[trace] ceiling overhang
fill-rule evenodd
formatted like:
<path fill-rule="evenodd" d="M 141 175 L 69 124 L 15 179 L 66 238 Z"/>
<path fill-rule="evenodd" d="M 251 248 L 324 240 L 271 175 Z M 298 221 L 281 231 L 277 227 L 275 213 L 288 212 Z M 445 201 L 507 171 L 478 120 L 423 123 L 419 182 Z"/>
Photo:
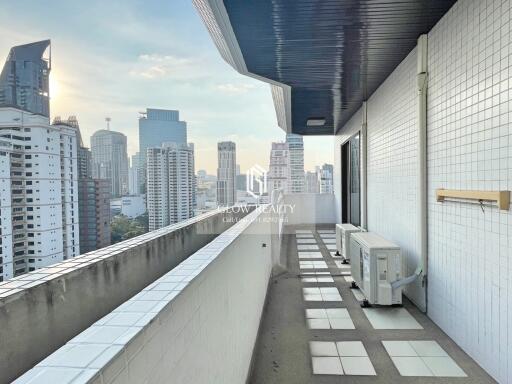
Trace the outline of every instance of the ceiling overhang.
<path fill-rule="evenodd" d="M 418 36 L 429 31 L 453 4 L 454 0 L 231 0 L 192 0 L 195 5 L 222 57 L 240 73 L 270 83 L 279 126 L 288 133 L 296 133 L 306 135 L 332 135 L 339 131 L 349 119 L 415 46 Z"/>

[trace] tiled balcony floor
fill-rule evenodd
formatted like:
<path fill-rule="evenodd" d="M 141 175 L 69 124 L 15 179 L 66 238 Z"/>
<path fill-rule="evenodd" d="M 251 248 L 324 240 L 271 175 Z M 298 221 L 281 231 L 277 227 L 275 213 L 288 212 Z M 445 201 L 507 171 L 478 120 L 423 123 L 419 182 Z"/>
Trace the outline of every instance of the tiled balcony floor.
<path fill-rule="evenodd" d="M 262 321 L 259 338 L 253 358 L 253 370 L 249 382 L 254 384 L 369 383 L 408 383 L 473 384 L 496 383 L 493 379 L 488 375 L 427 317 L 408 301 L 404 300 L 404 308 L 372 308 L 363 310 L 357 300 L 361 293 L 350 289 L 349 267 L 334 261 L 340 261 L 330 255 L 334 248 L 332 228 L 324 227 L 316 231 L 312 228 L 300 227 L 296 235 L 286 235 L 282 261 L 287 267 L 287 272 L 273 278 L 269 289 L 267 306 Z M 308 247 L 304 249 L 305 241 L 297 242 L 297 238 L 315 238 L 315 244 L 308 241 Z M 318 259 L 317 245 L 323 258 Z"/>

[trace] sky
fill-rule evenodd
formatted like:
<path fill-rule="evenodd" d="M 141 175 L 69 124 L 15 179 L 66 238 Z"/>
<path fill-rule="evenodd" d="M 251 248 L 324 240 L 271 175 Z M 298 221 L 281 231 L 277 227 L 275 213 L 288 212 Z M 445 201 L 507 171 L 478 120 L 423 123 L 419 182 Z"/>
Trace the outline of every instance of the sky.
<path fill-rule="evenodd" d="M 268 84 L 239 74 L 221 58 L 200 18 L 190 0 L 49 0 L 0 0 L 0 62 L 4 61 L 11 47 L 48 38 L 52 40 L 52 71 L 50 77 L 51 117 L 77 115 L 85 144 L 89 145 L 90 137 L 95 131 L 106 127 L 105 117 L 111 117 L 111 128 L 128 136 L 128 153 L 131 157 L 138 149 L 138 115 L 148 107 L 180 110 L 180 120 L 187 120 L 189 141 L 195 144 L 196 170 L 204 169 L 213 175 L 216 171 L 217 161 L 216 146 L 218 141 L 231 140 L 237 143 L 237 161 L 243 171 L 256 164 L 267 168 L 271 142 L 284 140 L 284 133 L 278 126 Z M 310 170 L 324 163 L 333 163 L 333 137 L 305 137 L 305 169 Z"/>

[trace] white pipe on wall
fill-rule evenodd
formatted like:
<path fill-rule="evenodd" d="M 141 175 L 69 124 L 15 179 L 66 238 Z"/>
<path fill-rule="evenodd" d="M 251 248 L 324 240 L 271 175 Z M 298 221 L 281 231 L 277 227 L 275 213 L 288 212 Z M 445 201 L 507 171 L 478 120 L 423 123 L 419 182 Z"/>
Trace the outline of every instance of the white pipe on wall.
<path fill-rule="evenodd" d="M 361 228 L 368 231 L 367 214 L 367 149 L 367 103 L 365 100 L 362 104 L 362 120 L 360 140 L 361 140 Z"/>
<path fill-rule="evenodd" d="M 425 298 L 427 297 L 426 292 L 428 261 L 428 248 L 427 207 L 427 108 L 428 58 L 428 34 L 423 34 L 418 39 L 418 63 L 417 74 L 418 96 L 418 179 L 418 227 L 420 239 L 420 244 L 422 279 L 422 285 L 425 290 Z M 425 308 L 421 308 L 426 312 L 427 310 L 427 299 L 425 299 Z"/>

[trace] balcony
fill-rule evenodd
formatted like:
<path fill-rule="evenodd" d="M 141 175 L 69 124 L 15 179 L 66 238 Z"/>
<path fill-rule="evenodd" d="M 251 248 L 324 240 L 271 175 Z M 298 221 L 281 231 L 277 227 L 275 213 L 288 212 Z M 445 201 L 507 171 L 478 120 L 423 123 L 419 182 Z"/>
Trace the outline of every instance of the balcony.
<path fill-rule="evenodd" d="M 257 208 L 235 208 L 208 214 L 18 277 L 0 285 L 1 321 L 0 335 L 4 347 L 0 351 L 0 382 L 31 383 L 294 383 L 348 383 L 405 383 L 412 379 L 401 375 L 414 372 L 414 363 L 422 358 L 405 355 L 410 364 L 400 365 L 405 358 L 388 355 L 385 342 L 408 342 L 397 349 L 414 346 L 417 340 L 419 353 L 435 356 L 424 375 L 431 376 L 414 378 L 414 383 L 495 383 L 492 379 L 424 314 L 406 299 L 403 308 L 376 309 L 371 315 L 361 309 L 358 293 L 350 290 L 350 271 L 333 253 L 334 196 L 330 194 L 285 195 L 278 203 Z M 329 301 L 308 301 L 306 296 L 312 289 L 331 296 Z M 304 242 L 312 249 L 298 257 L 298 248 L 304 248 Z"/>

